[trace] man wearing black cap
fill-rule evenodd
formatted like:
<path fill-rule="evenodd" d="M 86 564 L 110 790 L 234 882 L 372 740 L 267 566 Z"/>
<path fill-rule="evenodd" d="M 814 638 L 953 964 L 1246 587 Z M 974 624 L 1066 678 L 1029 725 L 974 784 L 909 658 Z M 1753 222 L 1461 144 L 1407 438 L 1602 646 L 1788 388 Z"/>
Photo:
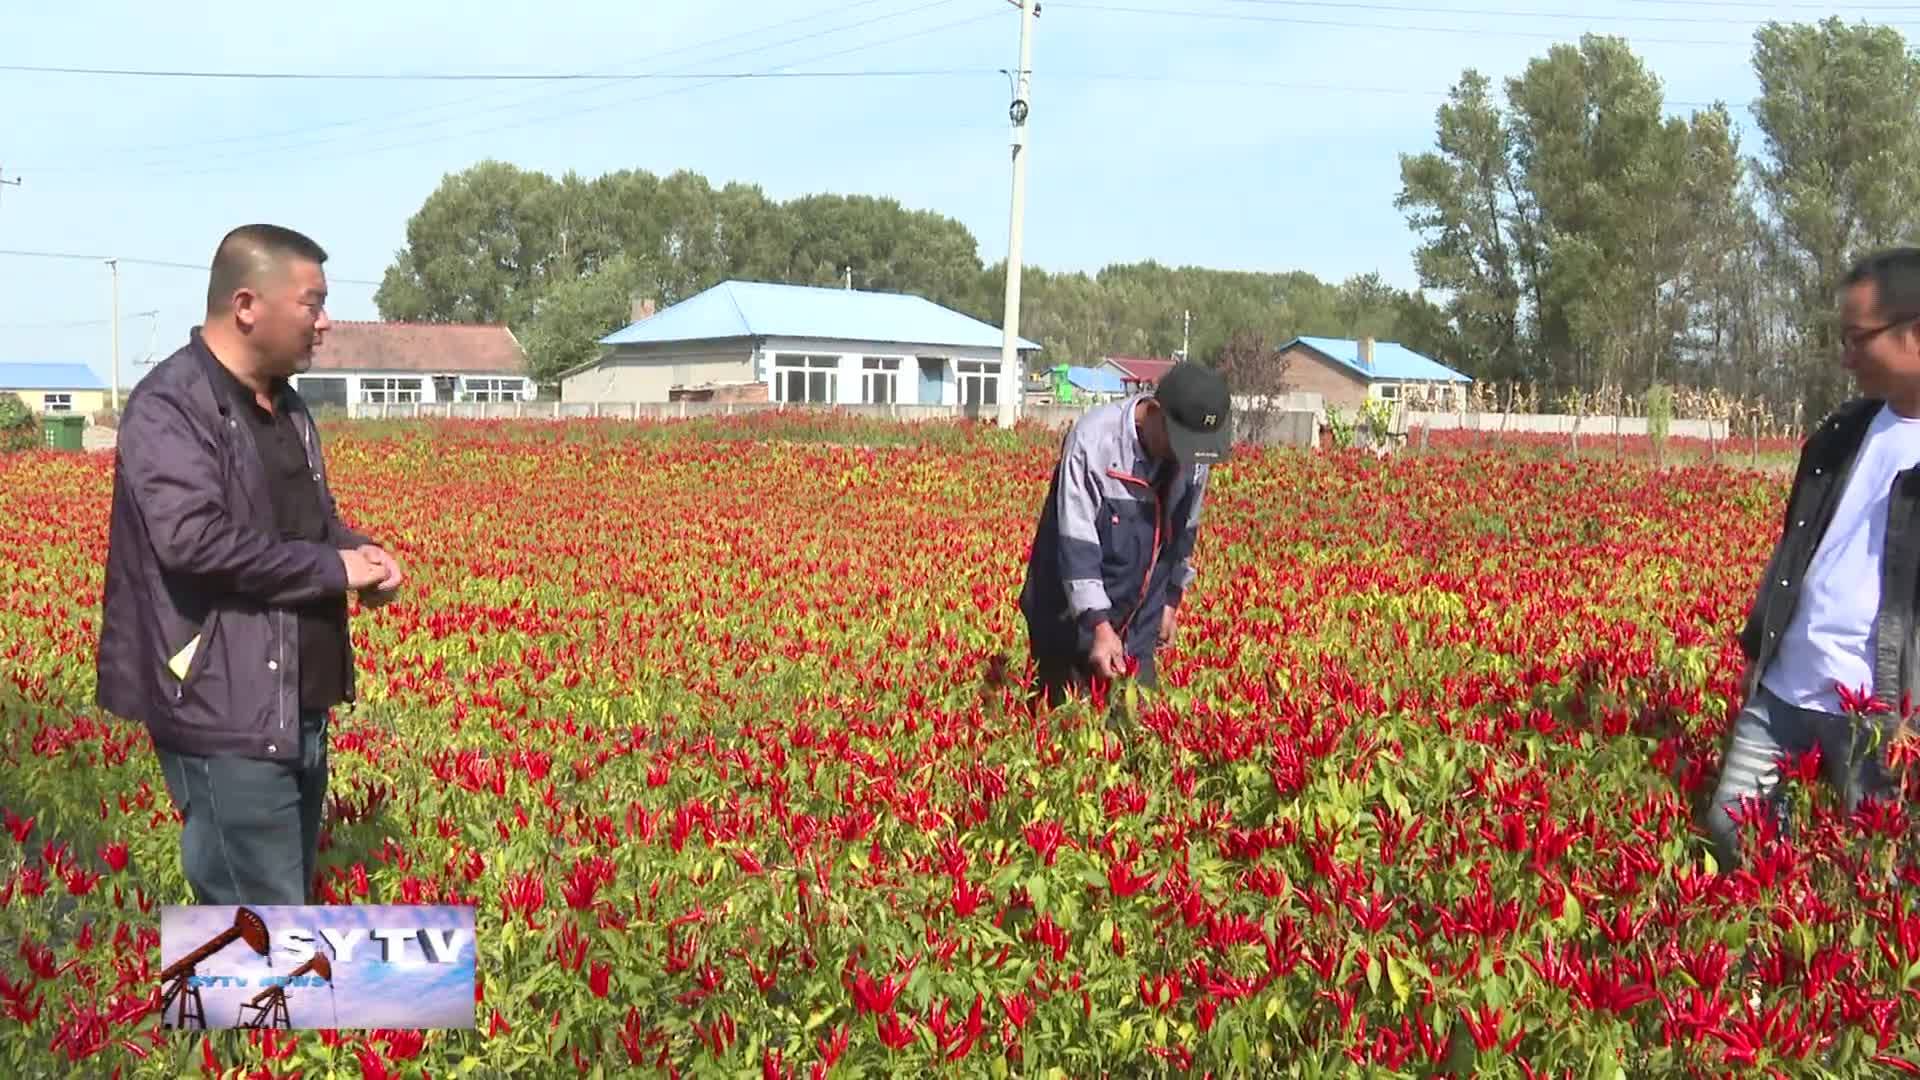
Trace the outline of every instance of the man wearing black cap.
<path fill-rule="evenodd" d="M 1094 676 L 1110 679 L 1126 675 L 1129 658 L 1137 662 L 1135 677 L 1142 686 L 1156 687 L 1155 650 L 1173 639 L 1179 606 L 1195 575 L 1190 563 L 1210 466 L 1224 458 L 1230 447 L 1230 395 L 1224 380 L 1209 368 L 1182 362 L 1163 375 L 1156 390 L 1089 410 L 1066 436 L 1033 542 L 1021 604 L 1039 685 L 1051 707 L 1060 704 L 1070 692 L 1086 692 Z"/>

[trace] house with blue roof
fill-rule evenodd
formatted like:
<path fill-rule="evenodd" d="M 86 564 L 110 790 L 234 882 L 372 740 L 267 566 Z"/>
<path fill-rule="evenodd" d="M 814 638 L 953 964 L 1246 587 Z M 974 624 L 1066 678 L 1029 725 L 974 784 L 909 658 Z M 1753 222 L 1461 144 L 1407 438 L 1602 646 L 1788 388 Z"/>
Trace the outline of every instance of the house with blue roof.
<path fill-rule="evenodd" d="M 1125 397 L 1129 392 L 1128 386 L 1119 374 L 1105 367 L 1098 368 L 1063 364 L 1051 368 L 1052 397 L 1056 404 L 1095 403 Z"/>
<path fill-rule="evenodd" d="M 797 405 L 916 404 L 989 408 L 998 407 L 1002 329 L 916 296 L 895 293 L 729 280 L 652 314 L 636 311 L 641 318 L 601 339 L 601 356 L 560 375 L 563 402 L 642 403 L 689 399 L 772 402 Z M 1039 345 L 1023 338 L 1016 343 L 1024 371 Z"/>
<path fill-rule="evenodd" d="M 1325 406 L 1353 410 L 1371 399 L 1397 402 L 1418 396 L 1437 410 L 1459 408 L 1472 378 L 1424 355 L 1395 342 L 1377 342 L 1371 338 L 1352 339 L 1300 336 L 1283 345 L 1278 353 L 1290 361 L 1285 378 L 1293 390 L 1320 394 Z"/>
<path fill-rule="evenodd" d="M 108 386 L 87 364 L 68 362 L 0 362 L 0 393 L 13 393 L 32 411 L 46 413 L 76 413 L 90 415 L 107 408 Z"/>

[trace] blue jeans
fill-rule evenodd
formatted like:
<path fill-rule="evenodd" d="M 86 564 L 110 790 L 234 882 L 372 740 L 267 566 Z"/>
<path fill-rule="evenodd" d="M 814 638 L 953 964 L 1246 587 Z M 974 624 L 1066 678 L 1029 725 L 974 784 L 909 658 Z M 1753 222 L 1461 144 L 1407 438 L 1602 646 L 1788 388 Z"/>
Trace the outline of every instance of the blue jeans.
<path fill-rule="evenodd" d="M 1845 812 L 1851 814 L 1864 798 L 1891 799 L 1897 795 L 1896 783 L 1884 767 L 1875 727 L 1865 719 L 1793 707 L 1760 685 L 1735 719 L 1718 784 L 1705 818 L 1719 867 L 1724 873 L 1739 866 L 1739 826 L 1730 815 L 1745 799 L 1757 798 L 1785 825 L 1785 805 L 1780 796 L 1779 758 L 1821 749 L 1821 777 L 1838 793 Z"/>
<path fill-rule="evenodd" d="M 229 756 L 204 757 L 160 751 L 158 755 L 169 794 L 184 818 L 181 840 L 182 865 L 197 905 L 306 905 L 316 875 L 319 834 L 328 781 L 327 712 L 301 713 L 301 758 L 294 763 Z"/>

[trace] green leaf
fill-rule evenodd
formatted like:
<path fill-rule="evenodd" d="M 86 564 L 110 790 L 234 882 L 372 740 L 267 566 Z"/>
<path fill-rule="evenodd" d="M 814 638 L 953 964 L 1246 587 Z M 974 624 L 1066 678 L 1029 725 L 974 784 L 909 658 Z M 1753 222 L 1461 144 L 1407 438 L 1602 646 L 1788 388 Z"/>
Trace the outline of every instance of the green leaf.
<path fill-rule="evenodd" d="M 1367 982 L 1371 993 L 1377 996 L 1381 974 L 1381 966 L 1376 955 L 1369 953 L 1366 961 L 1365 970 Z"/>
<path fill-rule="evenodd" d="M 1397 956 L 1389 954 L 1387 961 L 1387 973 L 1390 985 L 1398 1005 L 1404 1010 L 1408 1002 L 1411 990 L 1410 977 L 1406 968 Z"/>
<path fill-rule="evenodd" d="M 1046 912 L 1047 890 L 1047 883 L 1044 870 L 1038 870 L 1028 877 L 1026 887 L 1033 901 L 1035 913 L 1042 913 Z"/>
<path fill-rule="evenodd" d="M 1565 896 L 1563 912 L 1558 924 L 1566 931 L 1570 933 L 1579 929 L 1583 921 L 1583 910 L 1576 895 L 1569 891 Z"/>

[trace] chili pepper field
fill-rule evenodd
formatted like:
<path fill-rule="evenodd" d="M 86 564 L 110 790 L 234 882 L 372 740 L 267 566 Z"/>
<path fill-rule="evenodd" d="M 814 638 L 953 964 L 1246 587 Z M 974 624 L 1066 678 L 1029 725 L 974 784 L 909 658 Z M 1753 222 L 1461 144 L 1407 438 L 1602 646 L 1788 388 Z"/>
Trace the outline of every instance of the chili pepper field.
<path fill-rule="evenodd" d="M 1092 703 L 1035 717 L 1020 686 L 1027 657 L 1016 597 L 1058 433 L 768 417 L 696 423 L 335 422 L 322 428 L 343 516 L 401 557 L 409 577 L 399 601 L 353 617 L 361 700 L 335 714 L 322 901 L 475 905 L 480 981 L 474 1031 L 169 1033 L 158 1024 L 158 906 L 188 902 L 174 816 L 144 731 L 91 706 L 112 456 L 38 451 L 0 456 L 0 822 L 0 1076 L 1211 1076 L 1474 1077 L 1858 1076 L 1920 1071 L 1920 874 L 1894 854 L 1911 821 L 1897 805 L 1842 819 L 1808 761 L 1786 762 L 1792 829 L 1731 875 L 1715 875 L 1693 816 L 1714 781 L 1743 663 L 1735 638 L 1782 518 L 1788 475 L 1701 462 L 1656 469 L 1643 454 L 1584 459 L 1484 446 L 1401 452 L 1246 450 L 1213 474 L 1190 593 L 1156 693 L 1119 682 L 1103 691 L 1131 720 L 1111 732 Z"/>

